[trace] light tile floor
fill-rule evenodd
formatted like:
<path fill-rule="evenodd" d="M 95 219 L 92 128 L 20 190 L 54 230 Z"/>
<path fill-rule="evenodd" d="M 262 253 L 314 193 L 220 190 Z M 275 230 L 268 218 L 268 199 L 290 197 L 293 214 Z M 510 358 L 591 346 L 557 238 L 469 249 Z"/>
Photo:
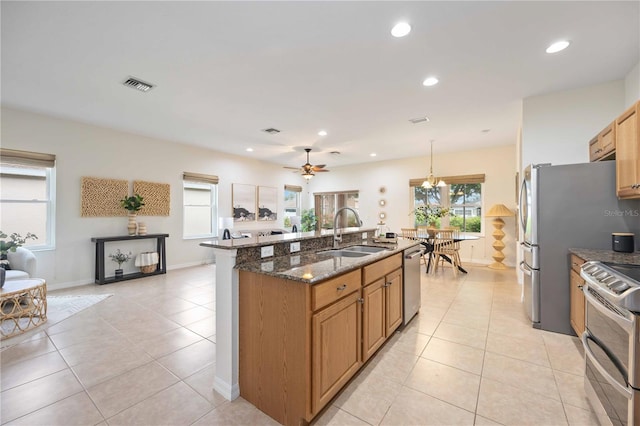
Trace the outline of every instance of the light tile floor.
<path fill-rule="evenodd" d="M 33 425 L 259 425 L 276 423 L 242 398 L 230 403 L 212 390 L 215 368 L 215 294 L 214 265 L 170 271 L 163 275 L 102 286 L 90 285 L 49 294 L 87 294 L 110 293 L 115 295 L 63 321 L 2 342 L 1 361 L 1 423 Z M 496 272 L 485 267 L 469 267 L 469 273 L 454 278 L 449 268 L 440 269 L 436 274 L 422 274 L 422 309 L 407 327 L 396 333 L 314 422 L 318 425 L 596 425 L 582 389 L 582 359 L 577 338 L 533 329 L 524 316 L 514 270 Z"/>

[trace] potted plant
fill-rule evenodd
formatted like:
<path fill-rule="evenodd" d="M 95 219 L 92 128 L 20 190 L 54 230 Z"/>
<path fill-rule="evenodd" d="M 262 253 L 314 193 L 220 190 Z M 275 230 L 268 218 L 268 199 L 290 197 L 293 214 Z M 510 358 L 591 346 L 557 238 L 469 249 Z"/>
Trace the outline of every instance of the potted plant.
<path fill-rule="evenodd" d="M 135 195 L 126 197 L 120 201 L 121 206 L 129 212 L 128 227 L 128 235 L 136 235 L 137 231 L 137 224 L 135 219 L 137 213 L 145 204 L 143 201 L 143 197 L 138 194 L 133 194 Z"/>
<path fill-rule="evenodd" d="M 130 251 L 128 254 L 120 252 L 120 249 L 117 249 L 116 253 L 109 254 L 109 256 L 114 262 L 118 263 L 118 269 L 115 270 L 115 278 L 117 279 L 123 277 L 123 270 L 121 269 L 121 265 L 129 261 L 132 257 L 132 253 Z"/>
<path fill-rule="evenodd" d="M 0 257 L 2 260 L 6 260 L 8 251 L 15 252 L 17 248 L 25 244 L 28 239 L 35 239 L 39 238 L 34 234 L 28 232 L 24 238 L 19 233 L 13 233 L 9 235 L 0 230 Z"/>
<path fill-rule="evenodd" d="M 24 237 L 17 233 L 7 234 L 0 230 L 0 288 L 4 285 L 5 279 L 5 270 L 9 270 L 10 266 L 7 257 L 8 251 L 15 252 L 17 248 L 25 244 L 28 239 L 35 239 L 39 238 L 35 234 L 29 233 Z"/>
<path fill-rule="evenodd" d="M 314 209 L 310 209 L 302 211 L 301 222 L 301 231 L 303 232 L 316 231 L 317 221 Z"/>

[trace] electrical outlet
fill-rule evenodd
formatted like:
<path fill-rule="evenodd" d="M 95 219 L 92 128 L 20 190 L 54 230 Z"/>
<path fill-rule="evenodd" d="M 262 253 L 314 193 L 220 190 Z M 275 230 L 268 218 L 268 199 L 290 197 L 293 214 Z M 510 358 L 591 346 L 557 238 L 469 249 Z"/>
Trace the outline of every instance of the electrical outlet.
<path fill-rule="evenodd" d="M 367 239 L 368 235 L 367 236 L 367 232 L 363 232 L 362 234 L 362 238 L 363 240 Z"/>
<path fill-rule="evenodd" d="M 296 266 L 300 264 L 300 256 L 296 256 L 298 255 L 294 256 L 291 256 L 290 259 L 290 265 L 292 266 Z"/>
<path fill-rule="evenodd" d="M 261 258 L 273 256 L 274 254 L 274 247 L 272 244 L 271 246 L 267 246 L 261 247 Z"/>
<path fill-rule="evenodd" d="M 274 265 L 273 261 L 267 261 L 269 262 L 265 262 L 261 263 L 261 271 L 266 272 L 273 272 L 274 266 Z"/>
<path fill-rule="evenodd" d="M 300 242 L 292 242 L 290 245 L 290 253 L 292 253 L 300 251 Z"/>

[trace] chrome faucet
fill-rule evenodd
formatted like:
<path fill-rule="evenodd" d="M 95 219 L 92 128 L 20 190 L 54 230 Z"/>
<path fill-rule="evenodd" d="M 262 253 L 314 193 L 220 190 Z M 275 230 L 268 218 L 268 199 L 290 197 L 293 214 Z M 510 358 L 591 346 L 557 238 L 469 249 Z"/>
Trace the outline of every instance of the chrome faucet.
<path fill-rule="evenodd" d="M 338 234 L 337 223 L 340 213 L 344 210 L 350 210 L 354 213 L 358 226 L 362 226 L 362 222 L 359 217 L 357 211 L 350 207 L 342 207 L 337 210 L 335 214 L 333 223 L 334 237 L 334 249 L 338 247 L 340 242 L 342 242 L 342 235 Z"/>

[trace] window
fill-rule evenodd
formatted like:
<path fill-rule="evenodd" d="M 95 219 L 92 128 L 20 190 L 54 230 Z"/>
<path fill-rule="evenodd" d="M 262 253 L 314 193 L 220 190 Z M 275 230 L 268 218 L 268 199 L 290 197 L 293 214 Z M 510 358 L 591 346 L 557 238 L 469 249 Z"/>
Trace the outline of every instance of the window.
<path fill-rule="evenodd" d="M 315 204 L 315 209 L 318 222 L 321 229 L 333 229 L 333 222 L 336 211 L 343 207 L 351 207 L 358 212 L 358 204 L 359 191 L 340 191 L 342 192 L 324 193 L 318 193 L 314 194 Z M 356 223 L 355 215 L 346 211 L 338 223 L 340 228 L 349 227 L 356 227 L 360 225 Z"/>
<path fill-rule="evenodd" d="M 301 199 L 302 187 L 298 186 L 290 185 L 285 185 L 284 190 L 284 227 L 291 227 L 292 225 L 291 218 L 297 216 L 301 216 Z"/>
<path fill-rule="evenodd" d="M 413 189 L 412 193 L 414 209 L 423 206 L 427 205 L 444 209 L 449 209 L 450 214 L 439 218 L 435 221 L 435 226 L 439 228 L 450 226 L 457 227 L 463 232 L 471 232 L 480 233 L 482 229 L 482 185 L 484 181 L 484 174 L 480 175 L 452 176 L 442 178 L 448 185 L 439 188 L 437 187 L 428 189 L 421 186 L 423 179 L 412 179 L 409 184 Z M 428 224 L 426 219 L 414 215 L 415 226 Z"/>
<path fill-rule="evenodd" d="M 449 219 L 450 225 L 457 227 L 464 232 L 481 232 L 482 219 L 481 214 L 482 188 L 480 183 L 466 184 L 468 183 L 461 183 L 459 184 L 451 184 L 449 187 L 449 193 L 450 207 L 453 215 Z"/>
<path fill-rule="evenodd" d="M 0 202 L 0 229 L 8 234 L 17 233 L 23 236 L 30 232 L 38 237 L 36 240 L 27 240 L 24 246 L 34 250 L 55 248 L 55 155 L 5 149 L 0 149 L 0 187 L 2 188 Z"/>
<path fill-rule="evenodd" d="M 217 192 L 218 176 L 205 175 L 185 172 L 183 175 L 183 238 L 206 238 L 218 236 L 218 229 Z"/>

